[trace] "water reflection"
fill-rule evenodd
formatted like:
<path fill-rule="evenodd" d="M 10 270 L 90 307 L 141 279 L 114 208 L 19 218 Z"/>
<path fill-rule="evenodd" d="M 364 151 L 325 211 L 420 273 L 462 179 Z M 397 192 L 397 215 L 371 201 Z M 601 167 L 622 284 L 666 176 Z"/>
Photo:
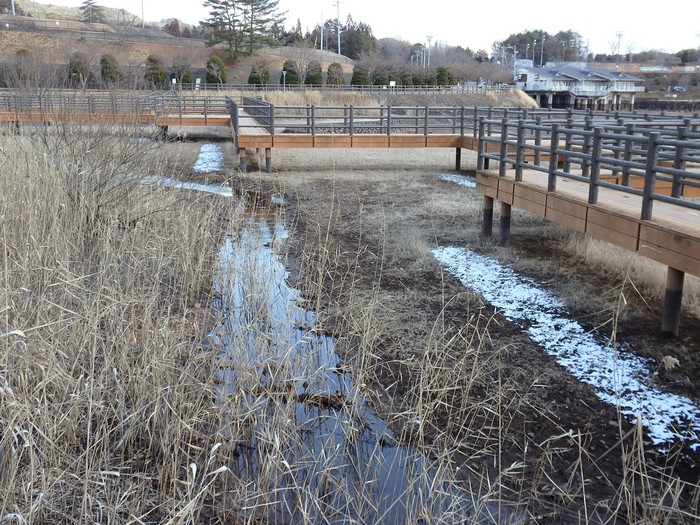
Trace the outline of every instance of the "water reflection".
<path fill-rule="evenodd" d="M 264 519 L 272 522 L 379 523 L 463 522 L 467 520 L 483 522 L 498 521 L 498 513 L 486 505 L 475 511 L 475 497 L 458 489 L 447 474 L 414 449 L 397 445 L 385 422 L 372 411 L 358 392 L 349 374 L 342 370 L 330 338 L 314 330 L 314 314 L 304 309 L 299 292 L 286 284 L 287 272 L 275 253 L 275 247 L 286 234 L 281 225 L 253 219 L 237 234 L 229 238 L 221 248 L 217 280 L 221 301 L 222 318 L 213 338 L 223 349 L 221 373 L 222 399 L 237 399 L 236 411 L 252 415 L 253 429 L 241 447 L 238 463 L 232 467 L 233 475 L 248 484 L 240 506 L 243 519 Z"/>

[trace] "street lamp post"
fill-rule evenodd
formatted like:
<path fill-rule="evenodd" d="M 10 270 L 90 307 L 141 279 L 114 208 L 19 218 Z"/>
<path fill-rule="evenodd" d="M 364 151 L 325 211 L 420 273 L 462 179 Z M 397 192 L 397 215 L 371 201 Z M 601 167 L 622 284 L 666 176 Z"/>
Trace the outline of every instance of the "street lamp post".
<path fill-rule="evenodd" d="M 543 61 L 545 44 L 546 36 L 544 35 L 543 34 L 541 46 L 540 66 L 541 67 L 543 67 L 544 62 Z"/>
<path fill-rule="evenodd" d="M 426 36 L 428 43 L 428 47 L 427 64 L 428 68 L 430 65 L 430 54 L 431 42 L 433 37 L 431 36 Z"/>
<path fill-rule="evenodd" d="M 286 91 L 286 76 L 287 72 L 286 70 L 282 70 L 283 80 L 283 91 Z"/>
<path fill-rule="evenodd" d="M 337 52 L 340 56 L 341 53 L 340 40 L 340 31 L 339 16 L 339 12 L 340 0 L 336 0 L 337 14 L 336 22 L 337 30 Z"/>

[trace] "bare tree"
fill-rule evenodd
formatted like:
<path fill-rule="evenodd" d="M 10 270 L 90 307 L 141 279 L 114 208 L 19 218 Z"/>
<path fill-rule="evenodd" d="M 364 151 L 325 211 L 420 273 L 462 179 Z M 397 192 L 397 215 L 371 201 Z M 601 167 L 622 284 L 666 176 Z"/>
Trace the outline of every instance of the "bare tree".
<path fill-rule="evenodd" d="M 124 43 L 127 37 L 132 31 L 133 28 L 137 26 L 138 18 L 134 15 L 129 15 L 124 9 L 120 9 L 117 15 L 117 19 L 116 28 L 120 45 Z"/>
<path fill-rule="evenodd" d="M 296 63 L 298 70 L 299 81 L 302 86 L 305 82 L 309 67 L 314 60 L 317 60 L 317 56 L 316 51 L 310 42 L 306 40 L 303 41 L 291 47 L 288 56 L 289 59 Z"/>

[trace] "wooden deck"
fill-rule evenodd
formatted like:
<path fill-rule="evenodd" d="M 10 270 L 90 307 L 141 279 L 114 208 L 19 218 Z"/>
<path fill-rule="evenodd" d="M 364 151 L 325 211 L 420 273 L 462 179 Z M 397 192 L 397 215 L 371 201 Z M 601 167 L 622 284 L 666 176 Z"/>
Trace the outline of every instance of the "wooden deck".
<path fill-rule="evenodd" d="M 700 211 L 664 202 L 655 202 L 652 220 L 641 220 L 640 215 L 642 197 L 601 187 L 597 204 L 588 204 L 589 184 L 569 179 L 558 179 L 556 192 L 548 192 L 548 177 L 539 172 L 526 172 L 520 182 L 515 181 L 512 174 L 501 177 L 496 173 L 488 171 L 477 171 L 477 189 L 483 194 L 541 217 L 615 245 L 690 274 L 700 276 Z"/>

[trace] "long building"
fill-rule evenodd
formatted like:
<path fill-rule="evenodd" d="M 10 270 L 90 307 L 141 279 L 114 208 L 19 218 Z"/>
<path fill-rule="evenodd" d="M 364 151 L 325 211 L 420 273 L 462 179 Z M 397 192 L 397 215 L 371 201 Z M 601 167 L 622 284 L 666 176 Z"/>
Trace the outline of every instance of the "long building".
<path fill-rule="evenodd" d="M 516 86 L 526 92 L 543 108 L 560 108 L 606 110 L 630 110 L 634 108 L 635 94 L 645 90 L 641 84 L 642 79 L 623 72 L 603 68 L 589 67 L 584 63 L 565 63 L 563 64 L 548 64 L 543 67 L 517 67 Z"/>

